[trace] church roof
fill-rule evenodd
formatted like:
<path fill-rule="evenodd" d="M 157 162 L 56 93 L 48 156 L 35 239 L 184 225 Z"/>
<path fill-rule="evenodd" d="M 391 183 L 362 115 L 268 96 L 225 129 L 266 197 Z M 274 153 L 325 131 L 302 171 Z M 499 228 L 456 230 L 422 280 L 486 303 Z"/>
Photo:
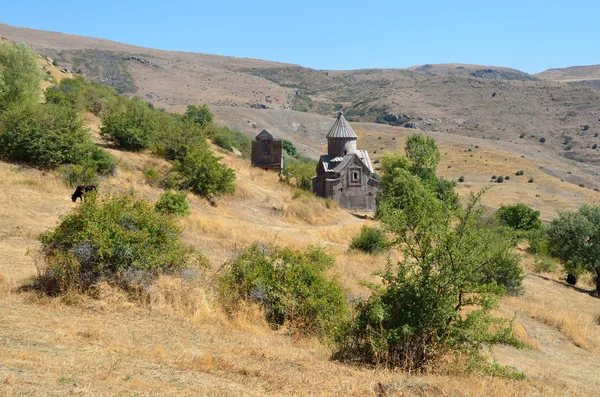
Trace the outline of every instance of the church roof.
<path fill-rule="evenodd" d="M 356 134 L 350 125 L 343 116 L 343 112 L 339 112 L 338 117 L 325 138 L 357 138 Z"/>
<path fill-rule="evenodd" d="M 328 155 L 324 155 L 320 156 L 320 162 L 322 162 L 325 172 L 336 172 L 338 173 L 345 169 L 351 161 L 355 156 L 368 168 L 371 173 L 375 172 L 374 171 L 368 152 L 365 150 L 357 150 L 356 153 L 346 155 L 342 158 L 338 157 L 331 159 Z"/>
<path fill-rule="evenodd" d="M 257 141 L 264 140 L 279 140 L 273 137 L 271 130 L 265 129 L 261 131 L 255 138 Z"/>

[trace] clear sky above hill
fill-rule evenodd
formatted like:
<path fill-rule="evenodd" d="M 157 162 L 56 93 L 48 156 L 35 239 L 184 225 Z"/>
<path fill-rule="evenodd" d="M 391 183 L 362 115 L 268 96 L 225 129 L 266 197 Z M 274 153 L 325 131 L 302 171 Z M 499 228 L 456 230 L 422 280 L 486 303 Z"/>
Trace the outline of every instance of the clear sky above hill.
<path fill-rule="evenodd" d="M 411 1 L 287 1 L 283 0 L 243 1 L 142 1 L 113 0 L 95 1 L 65 0 L 57 2 L 24 0 L 4 2 L 0 9 L 0 21 L 12 25 L 108 39 L 152 48 L 187 51 L 253 58 L 292 63 L 319 69 L 397 68 L 436 63 L 465 63 L 512 67 L 532 74 L 551 68 L 593 64 L 600 64 L 600 22 L 600 2 L 596 0 L 555 0 L 453 1 L 449 0 Z"/>

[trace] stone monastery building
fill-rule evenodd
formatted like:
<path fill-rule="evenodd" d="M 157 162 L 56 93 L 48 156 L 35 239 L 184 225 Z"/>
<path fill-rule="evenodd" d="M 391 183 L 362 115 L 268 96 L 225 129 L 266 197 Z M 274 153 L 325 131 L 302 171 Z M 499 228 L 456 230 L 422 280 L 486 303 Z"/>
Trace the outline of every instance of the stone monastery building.
<path fill-rule="evenodd" d="M 374 171 L 367 150 L 357 150 L 357 135 L 340 111 L 337 119 L 327 135 L 328 145 L 328 154 L 320 156 L 315 175 L 312 179 L 313 193 L 321 197 L 333 199 L 346 209 L 360 211 L 375 211 L 376 207 L 375 199 L 379 181 L 374 178 Z"/>

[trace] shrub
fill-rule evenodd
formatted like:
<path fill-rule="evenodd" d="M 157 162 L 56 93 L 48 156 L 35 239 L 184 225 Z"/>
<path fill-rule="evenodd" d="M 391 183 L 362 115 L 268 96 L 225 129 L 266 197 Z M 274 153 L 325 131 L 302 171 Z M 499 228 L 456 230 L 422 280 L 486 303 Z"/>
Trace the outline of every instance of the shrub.
<path fill-rule="evenodd" d="M 210 198 L 235 192 L 235 186 L 234 182 L 236 177 L 234 171 L 223 164 L 220 163 L 218 158 L 207 148 L 195 148 L 187 153 L 184 159 L 180 162 L 175 162 L 174 169 L 180 181 L 180 188 L 184 189 L 188 189 L 200 195 Z"/>
<path fill-rule="evenodd" d="M 474 197 L 467 208 L 452 215 L 442 203 L 436 200 L 434 194 L 418 183 L 417 177 L 406 175 L 397 183 L 403 183 L 413 194 L 405 200 L 402 210 L 383 203 L 380 217 L 404 254 L 404 258 L 395 268 L 389 263 L 382 275 L 382 285 L 373 286 L 373 295 L 357 304 L 355 318 L 347 323 L 337 337 L 339 348 L 334 357 L 340 359 L 401 368 L 410 371 L 432 366 L 440 357 L 452 351 L 481 359 L 480 350 L 484 344 L 507 343 L 518 345 L 506 320 L 493 317 L 490 312 L 506 289 L 519 288 L 522 276 L 517 257 L 509 251 L 514 242 L 495 230 L 477 227 L 482 211 L 476 207 L 480 196 Z"/>
<path fill-rule="evenodd" d="M 528 181 L 528 183 L 533 183 L 534 182 L 534 178 L 532 177 L 530 177 Z"/>
<path fill-rule="evenodd" d="M 46 266 L 40 267 L 38 280 L 41 287 L 48 293 L 54 294 L 70 291 L 84 291 L 99 281 L 106 280 L 128 288 L 144 288 L 157 274 L 176 271 L 191 263 L 195 257 L 193 249 L 182 244 L 179 240 L 181 228 L 176 225 L 173 218 L 163 216 L 156 212 L 151 202 L 137 199 L 131 194 L 110 196 L 101 199 L 91 195 L 69 215 L 63 218 L 58 226 L 41 234 L 39 238 L 42 244 L 41 250 Z"/>
<path fill-rule="evenodd" d="M 524 231 L 540 230 L 542 227 L 542 223 L 540 219 L 540 211 L 537 211 L 521 203 L 519 203 L 514 205 L 502 206 L 497 210 L 496 215 L 500 224 L 512 228 L 513 230 Z"/>
<path fill-rule="evenodd" d="M 202 106 L 188 105 L 184 118 L 191 121 L 197 125 L 201 128 L 204 128 L 208 126 L 212 123 L 214 117 L 206 104 L 200 105 Z"/>
<path fill-rule="evenodd" d="M 156 115 L 158 112 L 150 108 L 147 103 L 138 98 L 130 99 L 124 97 L 120 97 L 114 103 L 110 104 L 102 115 L 101 119 L 102 123 L 100 134 L 103 138 L 113 143 L 126 150 L 137 151 L 150 148 L 154 141 L 155 136 L 159 128 Z"/>
<path fill-rule="evenodd" d="M 518 170 L 515 174 L 515 175 L 520 176 L 524 174 L 524 170 Z"/>
<path fill-rule="evenodd" d="M 316 173 L 316 167 L 317 163 L 316 161 L 306 157 L 294 158 L 288 156 L 284 156 L 284 166 L 281 175 L 283 180 L 288 183 L 292 184 L 301 189 L 308 191 L 312 191 L 312 178 Z"/>
<path fill-rule="evenodd" d="M 287 140 L 283 140 L 282 145 L 283 150 L 291 157 L 293 157 L 296 155 L 297 151 L 295 147 L 291 142 Z"/>
<path fill-rule="evenodd" d="M 344 291 L 335 277 L 328 275 L 328 271 L 335 263 L 334 257 L 326 254 L 321 248 L 311 247 L 303 251 L 296 251 L 286 248 L 253 244 L 235 259 L 227 263 L 220 278 L 219 289 L 222 299 L 230 309 L 235 309 L 240 300 L 258 302 L 263 308 L 267 319 L 274 327 L 288 324 L 293 331 L 323 335 L 329 335 L 348 313 L 348 308 Z"/>
<path fill-rule="evenodd" d="M 174 215 L 183 216 L 188 215 L 190 211 L 189 209 L 189 205 L 186 199 L 186 192 L 174 192 L 168 191 L 161 194 L 158 202 L 154 205 L 157 212 L 164 214 L 170 214 Z"/>
<path fill-rule="evenodd" d="M 510 180 L 510 176 L 508 175 L 503 178 L 506 180 Z"/>
<path fill-rule="evenodd" d="M 540 138 L 539 142 L 541 143 L 545 143 L 546 142 L 546 138 L 545 137 L 541 137 L 543 138 Z"/>
<path fill-rule="evenodd" d="M 149 167 L 145 167 L 142 171 L 144 178 L 147 181 L 145 182 L 149 184 L 152 186 L 156 184 L 160 179 L 160 174 L 155 168 Z"/>
<path fill-rule="evenodd" d="M 504 179 L 504 177 L 502 176 L 500 176 L 496 178 L 496 183 L 503 183 Z"/>
<path fill-rule="evenodd" d="M 597 143 L 596 145 L 595 143 L 592 147 L 593 150 L 596 150 L 598 147 Z"/>
<path fill-rule="evenodd" d="M 0 44 L 0 110 L 4 110 L 12 104 L 34 103 L 38 102 L 41 91 L 41 84 L 44 74 L 37 61 L 38 57 L 36 53 L 29 47 L 21 43 L 17 44 L 6 41 Z"/>
<path fill-rule="evenodd" d="M 381 252 L 387 250 L 389 246 L 385 232 L 379 228 L 368 227 L 366 225 L 362 227 L 359 235 L 352 239 L 350 246 L 350 248 L 360 250 L 371 254 Z"/>
<path fill-rule="evenodd" d="M 251 151 L 252 140 L 241 132 L 236 130 L 231 130 L 226 127 L 219 127 L 211 124 L 206 130 L 207 135 L 214 144 L 229 151 L 234 147 L 240 151 L 245 157 L 250 157 Z"/>
<path fill-rule="evenodd" d="M 495 176 L 494 174 L 491 178 L 492 180 L 496 180 L 497 178 L 496 174 Z"/>
<path fill-rule="evenodd" d="M 521 139 L 525 138 L 526 134 L 525 133 L 521 133 L 519 137 Z"/>
<path fill-rule="evenodd" d="M 116 166 L 114 158 L 93 144 L 87 131 L 83 128 L 83 124 L 77 111 L 70 107 L 52 104 L 18 104 L 10 107 L 0 117 L 0 155 L 11 161 L 24 162 L 28 164 L 42 168 L 53 168 L 62 164 L 78 164 L 87 169 L 93 169 L 98 173 L 104 175 L 112 174 Z"/>
<path fill-rule="evenodd" d="M 549 254 L 548 241 L 548 237 L 545 229 L 543 227 L 535 231 L 535 229 L 530 231 L 528 237 L 529 244 L 528 248 L 528 252 L 535 255 L 548 256 Z"/>
<path fill-rule="evenodd" d="M 78 75 L 77 77 L 64 79 L 57 85 L 47 88 L 45 94 L 48 103 L 68 105 L 81 111 L 89 111 L 98 117 L 103 111 L 107 103 L 112 102 L 117 100 L 118 94 L 114 88 L 88 81 Z"/>
<path fill-rule="evenodd" d="M 166 113 L 162 113 L 160 116 L 162 128 L 157 132 L 153 150 L 155 154 L 168 160 L 175 160 L 179 161 L 183 160 L 189 151 L 198 148 L 202 148 L 207 149 L 206 136 L 201 128 L 197 124 L 184 120 L 180 120 L 177 116 Z"/>
<path fill-rule="evenodd" d="M 544 258 L 540 259 L 536 259 L 534 263 L 534 268 L 535 272 L 542 273 L 540 272 L 549 273 L 553 273 L 556 269 L 556 264 L 549 258 Z"/>

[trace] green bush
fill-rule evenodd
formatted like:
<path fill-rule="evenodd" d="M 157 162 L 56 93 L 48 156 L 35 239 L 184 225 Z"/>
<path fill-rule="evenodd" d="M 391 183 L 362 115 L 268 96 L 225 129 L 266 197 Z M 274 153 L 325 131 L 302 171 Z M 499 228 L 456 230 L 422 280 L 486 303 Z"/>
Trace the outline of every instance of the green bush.
<path fill-rule="evenodd" d="M 126 150 L 137 151 L 150 148 L 154 142 L 155 137 L 160 128 L 157 118 L 158 111 L 151 109 L 146 102 L 138 98 L 130 99 L 124 97 L 120 97 L 115 102 L 110 104 L 105 110 L 101 117 L 102 124 L 100 134 L 105 139 Z"/>
<path fill-rule="evenodd" d="M 286 155 L 285 153 L 284 158 L 284 166 L 281 175 L 282 180 L 299 188 L 308 191 L 312 191 L 312 177 L 316 175 L 316 167 L 317 163 L 315 160 L 305 157 L 293 158 Z"/>
<path fill-rule="evenodd" d="M 496 178 L 496 183 L 503 183 L 504 179 L 504 177 L 502 176 L 500 176 Z"/>
<path fill-rule="evenodd" d="M 402 368 L 407 371 L 418 370 L 433 366 L 439 358 L 451 352 L 481 359 L 481 350 L 484 345 L 499 343 L 521 344 L 514 338 L 508 321 L 493 317 L 490 311 L 497 306 L 498 298 L 508 289 L 519 289 L 522 277 L 517 257 L 509 252 L 515 242 L 495 229 L 479 227 L 483 209 L 478 208 L 479 195 L 474 197 L 467 208 L 451 213 L 419 179 L 406 171 L 397 175 L 396 183 L 401 184 L 410 194 L 403 195 L 401 205 L 384 201 L 380 208 L 381 218 L 399 249 L 403 251 L 403 260 L 394 268 L 390 262 L 382 275 L 382 284 L 372 286 L 373 292 L 369 298 L 358 303 L 354 319 L 348 322 L 338 335 L 338 350 L 333 357 L 343 360 Z"/>
<path fill-rule="evenodd" d="M 44 74 L 38 62 L 38 56 L 31 48 L 26 45 L 21 43 L 17 44 L 6 41 L 0 44 L 0 111 L 6 109 L 12 104 L 22 104 L 26 103 L 35 104 L 39 99 L 41 92 L 41 84 Z"/>
<path fill-rule="evenodd" d="M 99 281 L 106 280 L 128 288 L 144 288 L 157 274 L 177 271 L 193 263 L 195 258 L 194 250 L 180 243 L 181 230 L 172 217 L 165 217 L 156 212 L 151 202 L 137 199 L 131 194 L 109 196 L 101 199 L 93 195 L 88 195 L 86 200 L 74 209 L 72 213 L 63 218 L 58 226 L 41 234 L 39 238 L 42 244 L 41 251 L 46 264 L 39 269 L 38 283 L 46 293 L 54 294 L 69 291 L 84 291 Z"/>
<path fill-rule="evenodd" d="M 546 256 L 550 255 L 549 252 L 547 231 L 543 227 L 536 230 L 534 229 L 528 233 L 528 239 L 529 243 L 527 251 L 532 254 Z"/>
<path fill-rule="evenodd" d="M 515 230 L 522 231 L 540 230 L 542 226 L 542 223 L 540 219 L 540 211 L 537 211 L 521 203 L 518 203 L 513 205 L 502 206 L 497 210 L 496 215 L 501 225 L 507 226 Z"/>
<path fill-rule="evenodd" d="M 515 174 L 515 175 L 520 176 L 524 174 L 524 170 L 518 170 Z"/>
<path fill-rule="evenodd" d="M 64 79 L 57 85 L 47 88 L 45 94 L 48 103 L 68 105 L 81 111 L 89 111 L 98 117 L 103 111 L 107 103 L 116 101 L 118 97 L 116 90 L 111 87 L 87 81 L 84 77 L 79 76 L 74 78 L 68 78 Z"/>
<path fill-rule="evenodd" d="M 207 148 L 206 140 L 206 136 L 201 128 L 196 124 L 189 121 L 179 119 L 176 115 L 172 115 L 168 113 L 162 113 L 159 117 L 161 120 L 161 127 L 156 136 L 153 150 L 155 154 L 168 160 L 174 160 L 181 161 L 186 155 L 188 151 L 197 148 Z"/>
<path fill-rule="evenodd" d="M 154 168 L 152 167 L 145 167 L 142 171 L 145 180 L 149 185 L 153 186 L 158 183 L 161 177 L 160 173 Z"/>
<path fill-rule="evenodd" d="M 534 263 L 534 268 L 535 272 L 540 273 L 542 272 L 547 273 L 553 273 L 556 269 L 556 264 L 549 258 L 544 257 L 540 259 L 536 259 Z"/>
<path fill-rule="evenodd" d="M 460 176 L 458 180 L 458 181 L 462 183 L 463 182 L 465 181 L 465 177 L 464 176 Z"/>
<path fill-rule="evenodd" d="M 167 191 L 160 196 L 159 201 L 155 204 L 155 208 L 157 212 L 164 214 L 170 214 L 174 215 L 183 216 L 188 215 L 190 211 L 189 209 L 189 205 L 186 199 L 186 192 L 175 192 Z"/>
<path fill-rule="evenodd" d="M 178 181 L 179 189 L 194 191 L 193 192 L 208 198 L 216 197 L 225 194 L 233 193 L 235 190 L 235 171 L 220 163 L 219 160 L 210 150 L 201 148 L 195 148 L 187 153 L 184 159 L 180 162 L 175 162 L 174 169 L 176 174 L 172 177 Z"/>
<path fill-rule="evenodd" d="M 321 248 L 311 247 L 302 251 L 296 251 L 286 248 L 253 244 L 236 258 L 225 265 L 224 272 L 220 278 L 219 289 L 222 299 L 230 309 L 234 309 L 241 300 L 257 302 L 263 306 L 267 320 L 275 326 L 289 325 L 291 330 L 325 336 L 330 334 L 348 314 L 345 292 L 335 277 L 328 275 L 328 271 L 335 263 L 334 257 L 326 254 Z"/>
<path fill-rule="evenodd" d="M 62 164 L 78 164 L 88 169 L 93 168 L 100 174 L 107 175 L 113 172 L 115 168 L 115 161 L 112 156 L 100 149 L 92 143 L 89 133 L 84 129 L 82 120 L 76 110 L 70 107 L 52 104 L 18 104 L 12 106 L 0 115 L 0 155 L 11 161 L 22 162 L 42 168 L 53 168 Z"/>
<path fill-rule="evenodd" d="M 541 143 L 545 143 L 546 142 L 546 138 L 545 137 L 541 137 L 543 138 L 540 138 L 539 142 Z"/>
<path fill-rule="evenodd" d="M 528 183 L 533 183 L 534 182 L 534 178 L 532 177 L 530 177 L 528 181 Z"/>
<path fill-rule="evenodd" d="M 283 140 L 282 145 L 283 150 L 291 157 L 293 157 L 296 155 L 297 151 L 294 145 L 288 140 Z"/>
<path fill-rule="evenodd" d="M 201 128 L 205 128 L 211 124 L 213 120 L 214 116 L 209 110 L 208 106 L 206 104 L 199 106 L 193 105 L 189 105 L 184 116 L 185 119 L 190 121 L 197 125 Z"/>
<path fill-rule="evenodd" d="M 352 239 L 350 246 L 350 248 L 360 250 L 371 254 L 381 252 L 389 249 L 389 244 L 385 232 L 379 228 L 368 227 L 366 225 L 362 227 L 359 235 Z"/>
<path fill-rule="evenodd" d="M 229 151 L 233 146 L 237 149 L 246 157 L 250 157 L 251 151 L 252 140 L 239 131 L 231 130 L 226 127 L 219 127 L 215 125 L 211 125 L 206 129 L 206 133 L 213 143 L 218 146 Z"/>

